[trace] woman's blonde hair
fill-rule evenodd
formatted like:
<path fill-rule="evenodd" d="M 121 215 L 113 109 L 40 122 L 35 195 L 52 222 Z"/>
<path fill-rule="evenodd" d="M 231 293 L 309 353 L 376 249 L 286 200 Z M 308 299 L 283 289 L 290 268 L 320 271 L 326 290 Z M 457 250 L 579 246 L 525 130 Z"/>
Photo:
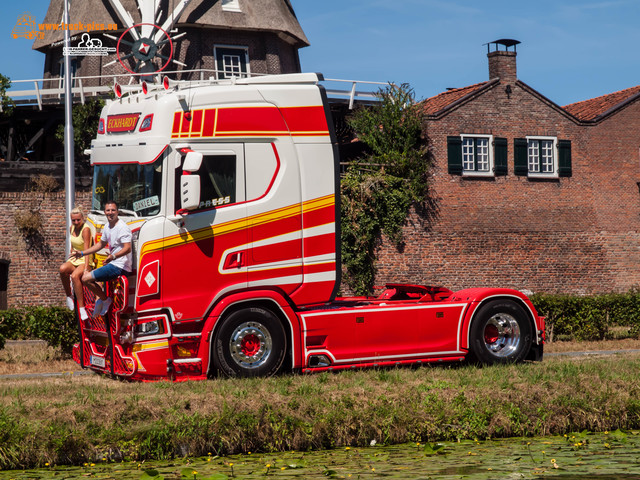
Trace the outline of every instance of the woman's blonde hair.
<path fill-rule="evenodd" d="M 84 219 L 84 214 L 82 209 L 80 207 L 76 206 L 70 211 L 70 215 L 75 214 L 80 214 Z"/>

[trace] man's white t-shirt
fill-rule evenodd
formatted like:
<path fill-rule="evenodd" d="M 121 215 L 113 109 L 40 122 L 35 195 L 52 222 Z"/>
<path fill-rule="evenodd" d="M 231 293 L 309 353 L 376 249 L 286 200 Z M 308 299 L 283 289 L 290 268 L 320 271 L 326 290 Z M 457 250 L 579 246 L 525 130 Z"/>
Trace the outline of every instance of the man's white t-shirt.
<path fill-rule="evenodd" d="M 108 243 L 109 253 L 115 256 L 116 253 L 122 249 L 125 243 L 132 243 L 132 233 L 130 227 L 121 219 L 120 218 L 113 228 L 110 228 L 108 221 L 103 230 L 101 239 Z M 113 260 L 109 263 L 128 272 L 131 272 L 132 268 L 132 254 L 131 251 L 129 253 Z"/>

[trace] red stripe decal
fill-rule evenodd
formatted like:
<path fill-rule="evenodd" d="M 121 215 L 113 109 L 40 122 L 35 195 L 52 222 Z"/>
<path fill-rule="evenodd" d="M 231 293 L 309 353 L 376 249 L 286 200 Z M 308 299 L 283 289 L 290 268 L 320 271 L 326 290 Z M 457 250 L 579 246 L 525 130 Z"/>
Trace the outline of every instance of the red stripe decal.
<path fill-rule="evenodd" d="M 310 237 L 305 237 L 303 249 L 305 257 L 311 257 L 335 252 L 335 234 L 331 233 Z"/>
<path fill-rule="evenodd" d="M 175 112 L 174 115 L 172 130 L 172 135 L 178 135 L 181 121 L 181 118 L 182 112 Z"/>
<path fill-rule="evenodd" d="M 246 107 L 244 108 L 231 108 L 219 110 L 217 127 L 216 132 L 217 135 L 234 134 L 249 135 L 282 134 L 288 133 L 287 127 L 279 111 L 276 107 Z"/>
<path fill-rule="evenodd" d="M 334 260 L 329 262 L 309 265 L 304 264 L 304 274 L 308 274 L 328 272 L 335 272 L 335 264 Z"/>
<path fill-rule="evenodd" d="M 258 281 L 268 279 L 277 279 L 280 277 L 285 277 L 297 275 L 302 275 L 301 264 L 299 263 L 288 266 L 284 266 L 276 268 L 263 270 L 258 269 L 256 270 L 249 269 L 249 281 Z M 279 283 L 275 282 L 275 284 L 281 285 L 290 284 L 288 285 L 299 284 L 301 280 L 288 280 L 294 283 Z"/>
<path fill-rule="evenodd" d="M 207 109 L 204 113 L 204 124 L 202 132 L 202 137 L 210 137 L 214 135 L 215 118 L 216 114 L 216 109 Z"/>
<path fill-rule="evenodd" d="M 299 214 L 291 217 L 265 221 L 264 223 L 254 223 L 250 225 L 251 229 L 251 238 L 253 242 L 256 242 L 273 237 L 275 235 L 283 235 L 291 232 L 295 232 L 301 229 L 301 221 Z"/>
<path fill-rule="evenodd" d="M 202 123 L 203 111 L 201 110 L 197 110 L 193 112 L 193 117 L 191 129 L 191 133 L 193 137 L 199 137 L 202 127 Z"/>
<path fill-rule="evenodd" d="M 292 134 L 307 132 L 322 132 L 328 134 L 328 128 L 325 114 L 324 107 L 320 106 L 310 106 L 306 107 L 290 107 L 281 109 L 282 114 Z"/>
<path fill-rule="evenodd" d="M 335 205 L 328 205 L 330 206 L 323 207 L 316 210 L 309 211 L 305 211 L 303 217 L 303 228 L 309 228 L 335 222 Z"/>
<path fill-rule="evenodd" d="M 261 246 L 257 247 L 253 246 L 253 258 L 260 258 L 260 263 L 269 263 L 293 259 L 301 257 L 300 244 L 300 240 L 292 240 L 290 241 L 280 242 L 270 245 Z"/>

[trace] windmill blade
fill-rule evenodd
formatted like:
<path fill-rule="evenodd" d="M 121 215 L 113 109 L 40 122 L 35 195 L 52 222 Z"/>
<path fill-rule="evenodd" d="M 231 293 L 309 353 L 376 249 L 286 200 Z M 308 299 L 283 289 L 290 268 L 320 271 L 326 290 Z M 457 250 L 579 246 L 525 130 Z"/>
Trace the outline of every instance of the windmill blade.
<path fill-rule="evenodd" d="M 132 17 L 125 8 L 121 4 L 120 0 L 108 0 L 120 17 L 124 25 L 130 30 L 131 34 L 136 41 L 140 38 L 137 31 L 132 28 L 135 24 Z"/>
<path fill-rule="evenodd" d="M 119 39 L 120 43 L 133 47 L 133 42 L 129 42 L 129 41 L 123 39 Z M 133 31 L 132 29 L 131 31 Z"/>
<path fill-rule="evenodd" d="M 186 35 L 186 32 L 183 32 L 177 35 L 173 36 L 170 37 L 172 41 L 174 41 L 181 38 L 182 37 Z"/>
<path fill-rule="evenodd" d="M 161 27 L 161 29 L 156 32 L 153 39 L 157 43 L 163 34 L 163 32 L 169 32 L 184 10 L 189 4 L 192 0 L 181 0 L 178 4 L 172 13 L 168 17 Z"/>
<path fill-rule="evenodd" d="M 141 33 L 141 37 L 151 38 L 153 32 L 157 5 L 156 4 L 156 0 L 138 0 L 138 6 L 141 16 L 141 23 L 144 24 L 140 26 Z"/>
<path fill-rule="evenodd" d="M 118 63 L 118 59 L 117 58 L 115 59 L 114 60 L 103 65 L 103 68 L 105 68 L 116 63 L 117 61 Z"/>

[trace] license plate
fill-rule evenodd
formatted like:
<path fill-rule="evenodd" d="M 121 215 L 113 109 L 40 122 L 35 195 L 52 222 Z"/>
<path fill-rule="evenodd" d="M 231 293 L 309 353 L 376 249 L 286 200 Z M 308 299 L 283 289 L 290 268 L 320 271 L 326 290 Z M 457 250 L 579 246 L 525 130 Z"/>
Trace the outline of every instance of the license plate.
<path fill-rule="evenodd" d="M 95 356 L 91 355 L 90 358 L 90 363 L 92 366 L 96 366 L 102 368 L 104 368 L 106 364 L 105 359 L 102 357 Z"/>

